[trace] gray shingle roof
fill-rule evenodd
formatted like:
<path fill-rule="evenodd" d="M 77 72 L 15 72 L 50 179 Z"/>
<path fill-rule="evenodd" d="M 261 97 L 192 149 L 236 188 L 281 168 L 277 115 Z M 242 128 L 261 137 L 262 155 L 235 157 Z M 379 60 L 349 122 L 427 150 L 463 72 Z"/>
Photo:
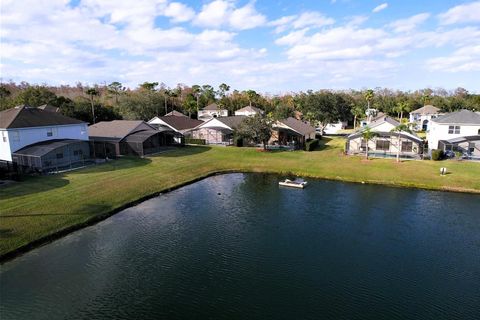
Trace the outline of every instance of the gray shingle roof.
<path fill-rule="evenodd" d="M 215 119 L 223 123 L 229 127 L 233 129 L 237 128 L 247 117 L 248 116 L 244 116 L 240 115 L 240 116 L 219 117 Z"/>
<path fill-rule="evenodd" d="M 411 112 L 409 113 L 414 114 L 423 114 L 421 115 L 430 114 L 436 114 L 440 112 L 440 109 L 432 105 L 426 105 L 422 107 Z"/>
<path fill-rule="evenodd" d="M 235 111 L 236 112 L 250 112 L 263 113 L 263 110 L 260 109 L 256 107 L 252 106 L 247 106 L 245 107 Z"/>
<path fill-rule="evenodd" d="M 221 109 L 216 103 L 212 103 L 208 105 L 202 110 L 221 110 Z"/>
<path fill-rule="evenodd" d="M 433 122 L 441 124 L 476 124 L 480 125 L 480 115 L 475 112 L 463 109 L 463 110 L 458 111 L 451 113 L 449 113 L 434 119 L 432 119 L 432 123 Z"/>
<path fill-rule="evenodd" d="M 54 126 L 59 125 L 80 124 L 86 122 L 65 116 L 59 113 L 46 111 L 36 108 L 30 107 L 26 105 L 22 105 L 6 110 L 0 112 L 0 128 L 26 128 L 31 127 Z"/>
<path fill-rule="evenodd" d="M 195 119 L 191 119 L 186 116 L 162 116 L 158 118 L 160 119 L 169 125 L 177 130 L 184 130 L 194 128 L 199 125 L 205 122 Z"/>
<path fill-rule="evenodd" d="M 189 117 L 184 114 L 178 111 L 174 110 L 170 112 L 165 115 L 166 116 L 174 116 Z"/>
<path fill-rule="evenodd" d="M 315 128 L 312 126 L 307 122 L 298 120 L 292 117 L 288 117 L 290 118 L 279 120 L 279 122 L 289 127 L 295 131 L 303 135 L 306 135 L 315 132 Z"/>
<path fill-rule="evenodd" d="M 95 124 L 88 127 L 89 135 L 91 137 L 97 137 L 119 139 L 123 139 L 129 134 L 133 132 L 147 129 L 156 130 L 154 128 L 143 121 L 139 120 L 116 120 L 112 121 L 103 121 Z"/>

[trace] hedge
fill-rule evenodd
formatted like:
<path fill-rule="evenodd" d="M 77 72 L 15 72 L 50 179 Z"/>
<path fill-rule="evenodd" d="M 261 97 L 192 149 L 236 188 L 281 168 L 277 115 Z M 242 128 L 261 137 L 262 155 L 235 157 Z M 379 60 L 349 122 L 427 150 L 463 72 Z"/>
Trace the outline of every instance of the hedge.
<path fill-rule="evenodd" d="M 435 161 L 442 160 L 444 158 L 444 154 L 443 150 L 439 149 L 434 149 L 436 150 L 432 150 L 431 159 Z"/>
<path fill-rule="evenodd" d="M 308 152 L 315 150 L 315 149 L 318 145 L 319 144 L 319 140 L 317 139 L 313 139 L 311 140 L 307 140 L 305 144 L 305 151 L 310 151 Z"/>
<path fill-rule="evenodd" d="M 185 144 L 191 144 L 202 145 L 206 145 L 206 140 L 204 139 L 185 138 Z"/>

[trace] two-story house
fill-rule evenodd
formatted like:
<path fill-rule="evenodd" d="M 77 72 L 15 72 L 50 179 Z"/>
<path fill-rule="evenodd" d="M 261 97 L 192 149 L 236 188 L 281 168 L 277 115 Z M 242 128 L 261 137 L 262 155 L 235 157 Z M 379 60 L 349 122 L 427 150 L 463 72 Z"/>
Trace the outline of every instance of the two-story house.
<path fill-rule="evenodd" d="M 198 117 L 197 115 L 198 120 L 207 121 L 211 120 L 212 118 L 223 117 L 227 117 L 228 115 L 228 110 L 220 108 L 216 103 L 211 103 L 203 109 L 198 111 Z"/>
<path fill-rule="evenodd" d="M 460 110 L 460 111 L 449 113 L 432 120 L 429 132 L 427 133 L 427 137 L 429 150 L 437 149 L 461 151 L 462 152 L 467 152 L 474 155 L 480 155 L 480 116 L 478 113 L 467 110 Z"/>
<path fill-rule="evenodd" d="M 264 111 L 260 109 L 253 106 L 247 106 L 245 107 L 235 111 L 235 115 L 238 116 L 254 116 L 258 114 L 263 115 L 264 113 Z"/>
<path fill-rule="evenodd" d="M 418 131 L 429 131 L 429 125 L 431 120 L 443 115 L 440 111 L 440 109 L 431 105 L 426 105 L 409 113 L 409 121 L 412 125 L 413 130 Z"/>
<path fill-rule="evenodd" d="M 25 105 L 23 105 L 0 112 L 0 161 L 17 164 L 21 166 L 39 170 L 49 170 L 53 168 L 57 169 L 74 166 L 85 161 L 89 156 L 89 149 L 87 123 L 55 112 L 51 112 Z"/>

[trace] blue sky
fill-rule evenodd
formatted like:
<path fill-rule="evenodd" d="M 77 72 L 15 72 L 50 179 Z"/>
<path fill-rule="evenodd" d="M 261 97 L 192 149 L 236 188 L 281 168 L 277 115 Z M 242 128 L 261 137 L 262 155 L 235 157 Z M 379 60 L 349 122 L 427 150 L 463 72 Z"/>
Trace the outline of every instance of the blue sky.
<path fill-rule="evenodd" d="M 474 92 L 479 92 L 480 66 L 480 1 L 376 1 L 342 0 L 307 1 L 265 0 L 250 1 L 218 0 L 211 1 L 127 0 L 51 0 L 21 1 L 3 0 L 1 6 L 1 29 L 0 68 L 2 81 L 27 81 L 33 83 L 62 84 L 120 82 L 132 88 L 145 81 L 162 82 L 171 87 L 179 84 L 210 84 L 216 86 L 223 82 L 239 90 L 250 89 L 275 94 L 289 91 L 383 87 L 406 90 L 441 87 L 452 89 L 460 86 Z"/>

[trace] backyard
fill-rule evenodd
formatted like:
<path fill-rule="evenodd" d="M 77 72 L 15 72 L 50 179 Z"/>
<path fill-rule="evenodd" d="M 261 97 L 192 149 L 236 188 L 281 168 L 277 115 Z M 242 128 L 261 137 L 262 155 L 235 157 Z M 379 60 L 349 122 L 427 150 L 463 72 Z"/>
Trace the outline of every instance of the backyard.
<path fill-rule="evenodd" d="M 389 159 L 374 159 L 366 160 L 362 157 L 350 157 L 342 154 L 344 140 L 340 138 L 325 138 L 314 152 L 294 151 L 261 152 L 253 148 L 189 146 L 146 158 L 124 158 L 104 164 L 66 173 L 47 176 L 29 177 L 20 182 L 0 188 L 0 256 L 5 259 L 8 254 L 21 248 L 25 251 L 30 243 L 36 244 L 61 231 L 69 231 L 84 225 L 106 217 L 116 211 L 135 202 L 217 172 L 239 171 L 244 172 L 267 172 L 355 182 L 385 184 L 399 186 L 442 190 L 480 193 L 480 164 L 460 161 L 403 161 L 399 163 Z M 440 177 L 440 167 L 447 167 L 449 174 Z"/>

